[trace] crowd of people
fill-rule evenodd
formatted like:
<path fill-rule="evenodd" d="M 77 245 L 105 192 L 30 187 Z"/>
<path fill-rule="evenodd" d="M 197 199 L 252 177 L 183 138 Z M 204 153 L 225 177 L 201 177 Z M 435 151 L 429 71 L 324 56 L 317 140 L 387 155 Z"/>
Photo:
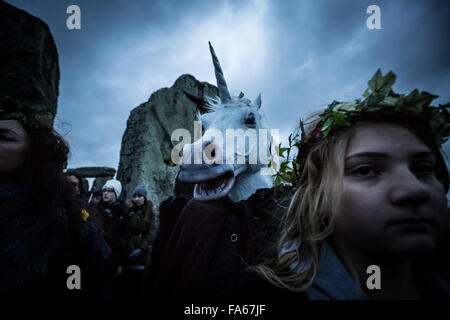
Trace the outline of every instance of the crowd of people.
<path fill-rule="evenodd" d="M 408 96 L 392 92 L 395 75 L 376 73 L 364 98 L 348 102 L 333 102 L 309 121 L 299 125 L 298 154 L 292 164 L 290 182 L 276 187 L 258 190 L 247 199 L 234 203 L 224 199 L 208 202 L 193 199 L 194 184 L 185 184 L 175 178 L 173 194 L 155 207 L 149 199 L 146 186 L 138 186 L 127 201 L 121 200 L 122 183 L 114 179 L 107 181 L 100 189 L 84 195 L 81 176 L 65 171 L 70 147 L 54 129 L 52 115 L 42 111 L 41 104 L 26 99 L 22 92 L 4 92 L 0 97 L 0 296 L 35 299 L 93 297 L 120 301 L 151 296 L 214 299 L 290 298 L 320 300 L 363 299 L 450 299 L 449 218 L 447 195 L 449 188 L 449 171 L 440 148 L 450 135 L 449 104 L 433 107 L 429 105 L 436 96 L 416 90 Z M 77 266 L 81 272 L 81 284 L 74 288 L 68 285 L 69 266 Z M 368 287 L 368 266 L 381 272 L 381 286 Z M 0 76 L 11 77 L 15 74 L 2 72 Z"/>
<path fill-rule="evenodd" d="M 116 299 L 142 298 L 149 295 L 214 298 L 275 297 L 297 295 L 307 299 L 391 299 L 450 298 L 448 258 L 449 218 L 446 194 L 449 188 L 448 169 L 439 147 L 449 133 L 447 105 L 420 113 L 408 111 L 411 105 L 403 105 L 401 111 L 371 111 L 365 100 L 344 113 L 349 125 L 335 125 L 326 137 L 323 132 L 324 124 L 338 107 L 348 104 L 333 104 L 311 122 L 298 144 L 298 179 L 293 185 L 259 190 L 249 198 L 238 203 L 221 200 L 205 203 L 192 199 L 193 185 L 182 184 L 176 177 L 174 194 L 159 205 L 161 223 L 156 223 L 155 206 L 148 200 L 146 186 L 138 186 L 127 201 L 120 200 L 122 188 L 121 181 L 110 179 L 100 189 L 84 195 L 80 176 L 64 172 L 69 147 L 44 119 L 27 111 L 25 107 L 3 99 L 0 122 L 0 231 L 2 240 L 0 250 L 1 294 L 68 296 L 93 296 Z M 364 287 L 367 276 L 366 268 L 374 263 L 383 272 L 383 291 L 371 291 Z M 77 264 L 83 271 L 82 290 L 68 290 L 66 268 Z M 276 210 L 284 200 L 286 210 Z M 221 218 L 226 224 L 217 224 Z"/>
<path fill-rule="evenodd" d="M 83 210 L 88 215 L 87 220 L 91 220 L 96 229 L 105 240 L 111 251 L 111 264 L 112 296 L 131 298 L 142 294 L 144 280 L 150 265 L 152 244 L 155 236 L 157 224 L 154 205 L 147 198 L 147 190 L 145 186 L 136 187 L 130 199 L 123 201 L 119 198 L 121 194 L 122 186 L 120 181 L 113 179 L 107 181 L 100 190 L 93 190 L 89 193 L 83 194 L 83 179 L 75 173 L 65 173 L 65 177 L 73 187 Z"/>

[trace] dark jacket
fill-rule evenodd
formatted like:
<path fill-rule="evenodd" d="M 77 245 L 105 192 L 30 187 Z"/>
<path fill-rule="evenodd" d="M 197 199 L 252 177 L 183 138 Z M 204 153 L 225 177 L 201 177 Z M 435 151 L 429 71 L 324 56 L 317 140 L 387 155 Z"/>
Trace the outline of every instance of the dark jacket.
<path fill-rule="evenodd" d="M 130 202 L 127 204 L 126 231 L 126 239 L 125 250 L 129 257 L 126 257 L 128 266 L 140 266 L 147 268 L 150 262 L 151 247 L 154 235 L 155 221 L 154 222 L 155 217 L 153 211 L 153 206 L 150 201 L 146 200 L 143 206 L 137 207 Z M 130 257 L 130 253 L 138 249 L 142 250 L 141 253 L 135 257 Z"/>
<path fill-rule="evenodd" d="M 280 186 L 272 189 L 260 189 L 248 199 L 235 203 L 228 201 L 221 201 L 206 203 L 191 200 L 187 203 L 176 222 L 170 234 L 165 240 L 166 245 L 161 263 L 156 274 L 155 295 L 186 297 L 224 298 L 232 296 L 233 292 L 240 280 L 240 274 L 246 267 L 264 259 L 268 252 L 267 248 L 272 245 L 279 233 L 281 218 L 287 208 L 290 197 L 287 189 Z"/>
<path fill-rule="evenodd" d="M 5 295 L 9 297 L 23 297 L 32 299 L 82 297 L 98 297 L 107 298 L 110 294 L 108 274 L 110 266 L 110 251 L 104 240 L 88 220 L 81 223 L 80 237 L 76 242 L 67 236 L 70 227 L 63 207 L 59 210 L 56 219 L 51 221 L 45 214 L 36 212 L 36 207 L 29 196 L 18 190 L 8 191 L 3 189 L 0 193 L 0 295 Z M 69 276 L 66 269 L 71 265 L 76 265 L 80 267 L 81 273 L 81 289 L 68 290 L 66 283 Z"/>
<path fill-rule="evenodd" d="M 126 227 L 125 222 L 127 213 L 125 204 L 122 200 L 118 200 L 111 204 L 104 203 L 102 202 L 99 208 L 99 213 L 102 217 L 102 227 L 101 231 L 104 238 L 108 244 L 112 252 L 112 258 L 114 270 L 119 266 L 126 263 Z"/>
<path fill-rule="evenodd" d="M 152 247 L 151 260 L 150 267 L 146 275 L 144 289 L 146 295 L 155 295 L 154 291 L 153 291 L 158 274 L 164 255 L 168 241 L 178 219 L 184 207 L 190 199 L 190 198 L 179 196 L 171 196 L 160 203 L 159 208 L 159 226 L 156 232 Z"/>
<path fill-rule="evenodd" d="M 269 301 L 289 307 L 288 302 L 294 301 L 298 302 L 302 300 L 366 300 L 370 298 L 367 295 L 357 284 L 331 246 L 325 240 L 322 244 L 318 268 L 316 276 L 312 285 L 305 292 L 295 292 L 279 288 L 271 284 L 253 271 L 246 271 L 242 277 L 237 292 L 240 299 L 251 297 L 256 301 Z M 450 300 L 450 286 L 448 282 L 433 271 L 430 267 L 429 263 L 426 265 L 414 260 L 413 267 L 413 274 L 417 282 L 418 289 L 423 299 L 428 300 Z M 295 263 L 290 267 L 294 268 L 298 265 Z M 381 269 L 381 280 L 383 278 Z"/>

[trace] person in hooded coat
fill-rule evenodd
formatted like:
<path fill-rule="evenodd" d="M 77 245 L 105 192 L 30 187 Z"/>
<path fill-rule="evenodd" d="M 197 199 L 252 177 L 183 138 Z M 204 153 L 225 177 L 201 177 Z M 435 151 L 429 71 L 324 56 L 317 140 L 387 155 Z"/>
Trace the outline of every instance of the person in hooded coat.
<path fill-rule="evenodd" d="M 147 198 L 147 191 L 145 186 L 139 186 L 134 190 L 132 198 L 127 201 L 127 214 L 125 224 L 126 233 L 125 256 L 125 262 L 123 271 L 125 280 L 122 281 L 126 283 L 127 299 L 135 297 L 142 297 L 144 275 L 148 270 L 150 263 L 152 244 L 155 231 L 155 216 L 153 210 L 153 204 Z"/>
<path fill-rule="evenodd" d="M 126 231 L 125 227 L 126 213 L 126 208 L 125 203 L 121 200 L 119 198 L 122 188 L 120 181 L 112 179 L 106 182 L 102 188 L 102 200 L 99 207 L 99 213 L 102 218 L 103 222 L 102 234 L 112 251 L 112 258 L 114 274 L 116 277 L 121 274 L 123 266 L 125 263 L 125 247 Z"/>
<path fill-rule="evenodd" d="M 244 271 L 250 266 L 263 261 L 270 255 L 268 248 L 272 245 L 281 227 L 281 220 L 286 211 L 291 195 L 290 189 L 281 185 L 270 189 L 259 189 L 249 199 L 234 203 L 225 200 L 205 203 L 191 199 L 183 208 L 171 231 L 166 233 L 165 239 L 159 239 L 166 244 L 154 281 L 153 294 L 159 297 L 173 297 L 183 299 L 198 298 L 208 300 L 228 300 L 234 297 Z"/>

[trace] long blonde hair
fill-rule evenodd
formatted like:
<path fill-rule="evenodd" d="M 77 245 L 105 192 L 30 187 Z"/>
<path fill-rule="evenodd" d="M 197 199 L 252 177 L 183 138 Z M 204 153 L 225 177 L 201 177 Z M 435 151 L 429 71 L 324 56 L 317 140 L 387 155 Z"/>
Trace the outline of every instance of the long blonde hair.
<path fill-rule="evenodd" d="M 313 283 L 316 275 L 319 261 L 321 242 L 333 232 L 334 224 L 334 218 L 340 207 L 345 166 L 345 154 L 349 141 L 355 130 L 356 125 L 331 137 L 324 139 L 313 146 L 308 155 L 297 189 L 292 198 L 282 226 L 281 234 L 276 244 L 276 252 L 281 254 L 270 262 L 252 268 L 270 282 L 276 286 L 294 291 L 304 291 Z M 298 240 L 302 241 L 297 249 L 284 252 L 287 244 Z M 309 128 L 315 128 L 313 123 Z M 298 268 L 292 268 L 295 264 Z"/>

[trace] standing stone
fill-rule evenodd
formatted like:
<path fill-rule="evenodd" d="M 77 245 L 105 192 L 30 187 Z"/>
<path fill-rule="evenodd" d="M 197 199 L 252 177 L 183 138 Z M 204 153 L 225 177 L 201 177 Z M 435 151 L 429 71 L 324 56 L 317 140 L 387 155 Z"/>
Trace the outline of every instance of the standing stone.
<path fill-rule="evenodd" d="M 207 96 L 218 96 L 218 89 L 209 83 L 197 81 L 192 75 L 181 75 L 171 88 L 163 88 L 153 93 L 147 102 L 142 104 L 131 111 L 126 130 L 123 135 L 117 179 L 121 181 L 123 186 L 121 199 L 130 198 L 134 189 L 139 185 L 147 186 L 148 198 L 156 205 L 169 196 L 173 194 L 173 185 L 179 167 L 172 162 L 171 155 L 173 147 L 180 141 L 171 141 L 172 132 L 176 129 L 183 128 L 189 131 L 193 140 L 194 134 L 194 122 L 197 111 L 203 111 L 201 101 Z"/>
<path fill-rule="evenodd" d="M 111 177 L 97 177 L 94 181 L 91 190 L 101 190 L 103 186 L 104 186 L 107 181 L 113 179 L 113 176 L 109 176 Z"/>
<path fill-rule="evenodd" d="M 78 175 L 82 177 L 111 177 L 115 176 L 116 172 L 117 171 L 113 168 L 107 167 L 78 167 L 80 168 L 68 169 L 67 168 L 67 173 L 73 173 Z"/>
<path fill-rule="evenodd" d="M 51 115 L 52 122 L 57 110 L 58 86 L 60 76 L 57 51 L 54 40 L 46 23 L 22 10 L 10 5 L 4 1 L 0 1 L 0 99 L 11 99 L 31 106 L 37 110 L 48 111 Z"/>
<path fill-rule="evenodd" d="M 95 178 L 95 179 L 91 188 L 91 191 L 100 190 L 107 181 L 113 179 L 117 171 L 113 168 L 107 167 L 81 167 L 77 168 L 73 168 L 67 169 L 66 174 L 73 174 L 77 175 L 82 178 L 83 182 L 83 190 L 88 193 L 89 185 L 88 180 L 84 178 Z"/>

